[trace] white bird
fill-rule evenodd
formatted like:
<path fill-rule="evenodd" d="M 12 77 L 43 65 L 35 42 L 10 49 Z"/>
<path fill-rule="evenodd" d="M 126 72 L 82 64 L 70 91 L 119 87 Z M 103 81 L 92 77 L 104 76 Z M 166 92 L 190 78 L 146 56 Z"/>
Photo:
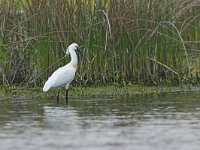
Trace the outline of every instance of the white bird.
<path fill-rule="evenodd" d="M 44 85 L 43 90 L 43 92 L 47 92 L 48 91 L 52 88 L 57 87 L 61 87 L 65 86 L 66 92 L 65 99 L 66 97 L 66 103 L 68 103 L 68 91 L 69 85 L 73 80 L 75 76 L 75 74 L 77 70 L 77 66 L 78 60 L 75 50 L 79 49 L 78 44 L 74 43 L 67 48 L 66 55 L 69 55 L 70 53 L 71 61 L 69 63 L 64 66 L 57 69 L 48 79 Z M 57 96 L 57 101 L 59 101 L 59 92 Z"/>

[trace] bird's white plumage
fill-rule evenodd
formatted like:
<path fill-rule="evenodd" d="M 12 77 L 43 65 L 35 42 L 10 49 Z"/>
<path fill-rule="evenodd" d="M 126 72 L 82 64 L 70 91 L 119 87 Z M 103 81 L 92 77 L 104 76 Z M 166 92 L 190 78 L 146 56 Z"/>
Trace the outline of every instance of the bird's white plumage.
<path fill-rule="evenodd" d="M 53 73 L 49 78 L 45 84 L 43 90 L 45 92 L 47 92 L 50 88 L 55 87 L 61 87 L 67 85 L 69 85 L 72 81 L 74 78 L 76 70 L 71 64 L 69 64 L 65 66 L 60 68 Z"/>
<path fill-rule="evenodd" d="M 68 48 L 68 50 L 70 54 L 71 58 L 71 62 L 68 64 L 62 67 L 61 67 L 54 72 L 48 79 L 45 84 L 43 88 L 43 91 L 46 92 L 51 88 L 56 87 L 60 87 L 65 86 L 65 87 L 67 90 L 70 83 L 71 83 L 74 78 L 77 68 L 76 69 L 77 63 L 77 56 L 75 52 L 78 46 L 75 42 L 74 44 L 71 44 Z"/>

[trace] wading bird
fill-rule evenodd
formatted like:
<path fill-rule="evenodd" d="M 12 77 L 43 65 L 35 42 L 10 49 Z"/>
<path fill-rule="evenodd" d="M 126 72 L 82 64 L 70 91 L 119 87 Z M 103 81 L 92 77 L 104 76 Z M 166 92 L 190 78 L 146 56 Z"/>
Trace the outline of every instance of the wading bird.
<path fill-rule="evenodd" d="M 73 81 L 77 68 L 78 59 L 76 54 L 75 50 L 79 49 L 78 45 L 76 43 L 72 43 L 68 48 L 66 52 L 66 55 L 68 55 L 70 54 L 71 59 L 70 63 L 69 63 L 64 66 L 57 69 L 48 79 L 44 85 L 43 90 L 45 92 L 49 91 L 51 88 L 58 87 L 65 87 L 66 91 L 65 100 L 66 98 L 66 104 L 68 104 L 68 92 L 69 84 Z M 57 98 L 57 102 L 59 102 L 59 93 L 58 91 Z"/>

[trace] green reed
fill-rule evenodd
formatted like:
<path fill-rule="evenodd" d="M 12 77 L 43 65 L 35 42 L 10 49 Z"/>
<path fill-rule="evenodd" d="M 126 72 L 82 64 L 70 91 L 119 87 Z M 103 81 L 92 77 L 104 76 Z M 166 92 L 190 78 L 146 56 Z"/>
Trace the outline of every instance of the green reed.
<path fill-rule="evenodd" d="M 104 0 L 100 1 L 96 0 L 41 0 L 43 1 L 27 0 L 18 1 L 10 0 L 0 0 L 0 35 L 1 33 L 0 42 L 0 70 L 2 77 L 0 81 L 4 84 L 14 84 L 41 85 L 54 70 L 68 62 L 70 58 L 63 58 L 66 48 L 70 43 L 75 42 L 82 46 L 83 52 L 90 62 L 88 62 L 79 54 L 80 61 L 77 75 L 75 81 L 77 85 L 94 84 L 94 85 L 113 84 L 177 84 L 187 82 L 191 80 L 199 81 L 199 71 L 200 53 L 199 48 L 200 32 L 199 23 L 200 15 L 199 2 L 187 0 L 138 0 Z"/>

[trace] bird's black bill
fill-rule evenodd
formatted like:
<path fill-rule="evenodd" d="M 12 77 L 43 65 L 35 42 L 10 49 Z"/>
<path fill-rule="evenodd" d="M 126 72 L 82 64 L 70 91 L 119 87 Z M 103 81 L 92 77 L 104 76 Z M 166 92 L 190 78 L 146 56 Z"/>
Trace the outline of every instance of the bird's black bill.
<path fill-rule="evenodd" d="M 82 49 L 84 48 L 80 47 L 77 47 L 78 52 L 79 52 L 88 63 L 91 63 L 85 56 L 83 53 Z"/>
<path fill-rule="evenodd" d="M 78 49 L 76 50 L 81 51 L 81 48 L 79 47 L 76 48 Z"/>

